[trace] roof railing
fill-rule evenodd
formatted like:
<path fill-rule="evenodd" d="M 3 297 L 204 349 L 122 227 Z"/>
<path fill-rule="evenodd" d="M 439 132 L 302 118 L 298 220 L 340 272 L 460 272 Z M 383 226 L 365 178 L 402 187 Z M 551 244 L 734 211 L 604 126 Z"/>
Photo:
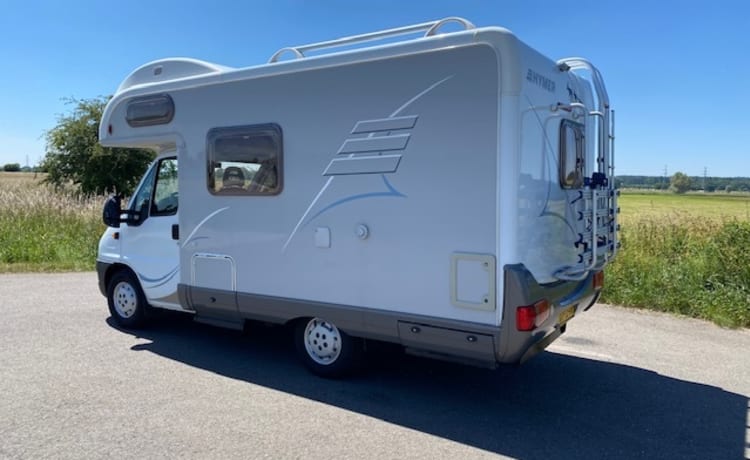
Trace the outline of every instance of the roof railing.
<path fill-rule="evenodd" d="M 273 54 L 267 63 L 273 63 L 278 62 L 281 56 L 286 53 L 292 53 L 296 59 L 304 58 L 306 52 L 369 42 L 394 37 L 416 33 L 422 31 L 426 31 L 423 37 L 428 37 L 436 35 L 443 26 L 449 23 L 457 23 L 465 28 L 465 30 L 470 30 L 476 28 L 474 24 L 464 18 L 456 17 L 448 17 L 443 19 L 439 20 L 390 29 L 342 38 L 316 43 L 290 47 L 284 47 Z"/>

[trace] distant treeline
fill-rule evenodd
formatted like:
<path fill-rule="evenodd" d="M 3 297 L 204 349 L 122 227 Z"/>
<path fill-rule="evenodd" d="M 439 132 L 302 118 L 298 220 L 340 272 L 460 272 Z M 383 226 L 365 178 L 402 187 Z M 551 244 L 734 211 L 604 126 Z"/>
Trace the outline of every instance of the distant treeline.
<path fill-rule="evenodd" d="M 5 172 L 42 172 L 40 167 L 37 166 L 33 167 L 26 166 L 22 166 L 18 163 L 9 163 L 4 165 L 3 165 L 1 170 Z"/>
<path fill-rule="evenodd" d="M 750 177 L 735 177 L 731 178 L 721 177 L 708 177 L 698 176 L 690 176 L 690 185 L 689 190 L 696 191 L 704 190 L 704 183 L 706 192 L 732 192 L 737 191 L 746 192 L 750 192 Z M 669 189 L 671 177 L 649 176 L 631 176 L 625 175 L 616 177 L 616 186 L 619 188 L 644 189 L 663 190 Z"/>

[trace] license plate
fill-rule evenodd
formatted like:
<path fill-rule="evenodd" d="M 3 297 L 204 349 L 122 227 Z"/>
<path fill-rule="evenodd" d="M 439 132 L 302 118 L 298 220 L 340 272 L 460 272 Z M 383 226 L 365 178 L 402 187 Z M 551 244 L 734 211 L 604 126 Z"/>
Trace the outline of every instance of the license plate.
<path fill-rule="evenodd" d="M 574 305 L 567 308 L 560 313 L 558 321 L 559 325 L 563 325 L 573 317 L 575 313 L 575 305 Z"/>

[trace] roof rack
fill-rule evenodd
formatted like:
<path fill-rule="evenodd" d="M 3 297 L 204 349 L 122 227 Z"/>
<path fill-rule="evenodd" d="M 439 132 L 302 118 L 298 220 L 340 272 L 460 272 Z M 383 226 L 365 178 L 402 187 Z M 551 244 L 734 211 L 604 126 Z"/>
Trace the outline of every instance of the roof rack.
<path fill-rule="evenodd" d="M 267 63 L 273 63 L 278 62 L 280 57 L 285 53 L 292 53 L 297 60 L 306 57 L 304 53 L 310 51 L 368 42 L 393 37 L 415 33 L 426 29 L 424 37 L 428 37 L 437 35 L 440 28 L 449 23 L 458 23 L 466 30 L 476 29 L 475 25 L 466 19 L 458 17 L 448 17 L 443 19 L 439 20 L 390 29 L 326 41 L 322 42 L 291 47 L 284 47 L 273 54 Z"/>

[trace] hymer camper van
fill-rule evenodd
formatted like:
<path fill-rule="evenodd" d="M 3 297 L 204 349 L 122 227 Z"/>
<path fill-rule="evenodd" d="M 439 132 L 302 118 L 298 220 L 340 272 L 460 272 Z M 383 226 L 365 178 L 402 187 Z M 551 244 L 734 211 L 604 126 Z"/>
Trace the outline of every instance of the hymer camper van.
<path fill-rule="evenodd" d="M 188 58 L 165 59 L 142 65 L 123 81 L 103 113 L 99 135 L 103 146 L 153 149 L 158 155 L 124 209 L 112 199 L 105 210 L 106 231 L 100 241 L 97 263 L 99 285 L 115 321 L 126 328 L 142 323 L 150 307 L 190 312 L 197 321 L 238 329 L 250 320 L 292 325 L 300 358 L 315 374 L 337 376 L 354 365 L 365 340 L 399 343 L 410 353 L 488 366 L 524 362 L 563 334 L 569 322 L 594 304 L 603 285 L 603 269 L 618 250 L 617 195 L 614 185 L 613 116 L 600 72 L 582 58 L 550 60 L 501 27 L 477 27 L 462 18 L 447 19 L 278 50 L 266 64 L 236 69 Z"/>

